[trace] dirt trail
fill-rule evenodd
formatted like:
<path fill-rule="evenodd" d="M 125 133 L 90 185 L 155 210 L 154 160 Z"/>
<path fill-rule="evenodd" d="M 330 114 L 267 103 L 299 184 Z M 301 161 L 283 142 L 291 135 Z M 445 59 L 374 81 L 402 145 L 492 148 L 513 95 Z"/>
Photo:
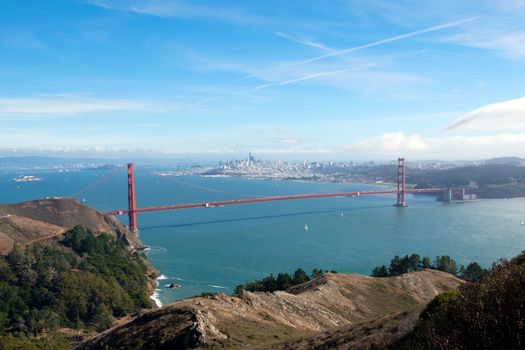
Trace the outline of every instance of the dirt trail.
<path fill-rule="evenodd" d="M 60 228 L 59 232 L 45 236 L 44 236 L 30 240 L 25 243 L 25 246 L 27 246 L 36 242 L 53 238 L 59 236 L 63 235 L 66 231 L 64 228 Z"/>

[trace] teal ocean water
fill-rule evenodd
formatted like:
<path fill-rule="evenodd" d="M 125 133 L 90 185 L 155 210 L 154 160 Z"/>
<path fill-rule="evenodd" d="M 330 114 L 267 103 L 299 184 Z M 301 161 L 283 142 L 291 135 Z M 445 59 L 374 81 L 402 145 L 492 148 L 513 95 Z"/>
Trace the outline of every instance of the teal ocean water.
<path fill-rule="evenodd" d="M 511 257 L 525 248 L 525 226 L 520 225 L 525 216 L 525 199 L 497 200 L 482 200 L 465 203 L 442 203 L 429 196 L 408 196 L 408 208 L 393 208 L 394 196 L 314 199 L 298 201 L 277 202 L 141 214 L 139 218 L 140 239 L 151 248 L 146 252 L 152 263 L 162 274 L 155 296 L 164 304 L 205 291 L 231 292 L 236 285 L 274 273 L 294 270 L 299 266 L 310 272 L 313 268 L 333 269 L 340 272 L 369 274 L 374 266 L 388 263 L 392 256 L 415 253 L 432 256 L 448 254 L 462 265 L 475 260 L 486 266 L 501 257 Z M 211 192 L 185 185 L 166 177 L 158 177 L 136 172 L 137 202 L 140 207 L 155 205 L 240 198 L 246 195 L 272 195 L 364 190 L 375 187 L 365 185 L 219 178 L 183 177 L 186 182 L 227 192 Z M 102 171 L 30 173 L 44 178 L 43 182 L 15 183 L 11 179 L 20 173 L 0 173 L 0 202 L 5 203 L 34 199 L 38 197 L 70 195 L 105 175 Z M 126 182 L 124 173 L 76 198 L 100 210 L 126 208 Z M 181 284 L 175 291 L 165 287 L 171 283 Z M 306 223 L 310 230 L 303 230 Z"/>

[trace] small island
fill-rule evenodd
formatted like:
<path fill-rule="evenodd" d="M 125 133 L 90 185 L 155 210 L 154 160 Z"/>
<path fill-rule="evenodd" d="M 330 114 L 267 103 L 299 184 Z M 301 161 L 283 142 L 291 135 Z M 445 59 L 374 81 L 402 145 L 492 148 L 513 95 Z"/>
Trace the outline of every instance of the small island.
<path fill-rule="evenodd" d="M 21 175 L 13 179 L 13 182 L 31 182 L 42 181 L 43 179 L 44 178 L 37 177 L 30 175 Z"/>

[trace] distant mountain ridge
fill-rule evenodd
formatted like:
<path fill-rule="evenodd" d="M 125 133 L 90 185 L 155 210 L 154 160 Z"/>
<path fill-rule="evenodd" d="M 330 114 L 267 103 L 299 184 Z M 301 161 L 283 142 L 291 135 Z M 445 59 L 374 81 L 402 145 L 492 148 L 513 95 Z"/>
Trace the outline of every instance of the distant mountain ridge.
<path fill-rule="evenodd" d="M 525 159 L 524 159 L 517 157 L 497 157 L 499 158 L 494 158 L 488 159 L 484 161 L 484 164 L 491 164 L 504 165 L 525 166 Z"/>

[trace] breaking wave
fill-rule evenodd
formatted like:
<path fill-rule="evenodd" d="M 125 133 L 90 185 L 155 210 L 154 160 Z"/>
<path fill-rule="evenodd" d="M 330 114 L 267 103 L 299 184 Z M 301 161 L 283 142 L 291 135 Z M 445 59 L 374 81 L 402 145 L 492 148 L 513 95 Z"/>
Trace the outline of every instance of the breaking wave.
<path fill-rule="evenodd" d="M 207 285 L 210 287 L 220 289 L 228 289 L 228 287 L 221 286 L 217 285 Z"/>

